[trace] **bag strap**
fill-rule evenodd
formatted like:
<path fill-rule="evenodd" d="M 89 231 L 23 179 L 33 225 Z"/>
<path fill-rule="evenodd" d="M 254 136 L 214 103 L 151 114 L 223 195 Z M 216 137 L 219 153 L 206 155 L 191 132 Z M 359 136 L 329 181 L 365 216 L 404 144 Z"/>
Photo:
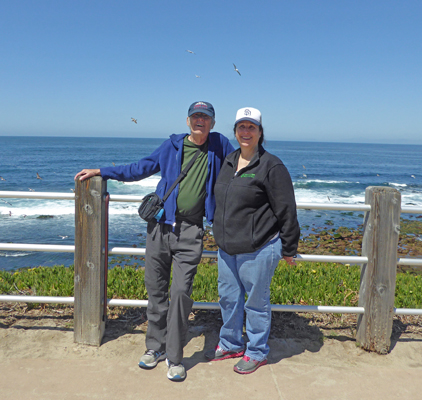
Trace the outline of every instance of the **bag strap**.
<path fill-rule="evenodd" d="M 163 203 L 165 202 L 178 183 L 186 177 L 187 173 L 201 152 L 201 149 L 198 149 L 192 158 L 184 169 L 169 189 L 162 199 Z"/>

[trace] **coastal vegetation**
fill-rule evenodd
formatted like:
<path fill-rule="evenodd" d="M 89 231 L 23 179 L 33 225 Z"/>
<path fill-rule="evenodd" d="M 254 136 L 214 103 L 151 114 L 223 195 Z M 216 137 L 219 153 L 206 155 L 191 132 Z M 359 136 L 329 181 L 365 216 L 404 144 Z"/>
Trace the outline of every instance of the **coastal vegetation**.
<path fill-rule="evenodd" d="M 298 304 L 344 306 L 357 306 L 358 300 L 360 273 L 360 267 L 355 265 L 345 265 L 333 263 L 320 263 L 300 262 L 294 267 L 290 267 L 284 262 L 280 262 L 271 284 L 271 304 Z M 24 269 L 14 272 L 0 271 L 0 294 L 18 294 L 44 296 L 73 296 L 74 267 L 55 266 Z M 108 271 L 108 298 L 135 299 L 148 299 L 144 281 L 144 268 L 131 265 L 123 266 L 116 266 Z M 397 275 L 395 308 L 422 308 L 422 276 L 408 271 Z M 217 264 L 213 262 L 203 262 L 198 267 L 198 272 L 195 278 L 192 298 L 196 301 L 211 302 L 218 302 L 217 273 Z"/>
<path fill-rule="evenodd" d="M 356 306 L 358 301 L 360 278 L 360 266 L 346 264 L 305 262 L 297 261 L 297 266 L 292 267 L 281 261 L 276 271 L 271 284 L 271 304 L 297 304 L 343 306 Z M 46 296 L 73 296 L 74 280 L 74 267 L 55 266 L 22 269 L 15 271 L 0 271 L 0 293 Z M 139 257 L 120 256 L 109 258 L 108 283 L 107 298 L 136 299 L 148 299 L 144 281 L 144 273 L 143 260 Z M 343 227 L 336 229 L 321 228 L 315 229 L 308 235 L 300 240 L 299 253 L 306 254 L 361 255 L 362 233 L 360 229 L 352 230 Z M 398 270 L 396 283 L 395 308 L 422 308 L 422 274 L 419 268 L 401 266 Z M 217 285 L 218 267 L 215 259 L 202 259 L 195 278 L 192 297 L 195 301 L 218 302 L 218 290 Z M 422 222 L 416 220 L 408 221 L 402 220 L 398 252 L 398 257 L 422 257 Z M 212 234 L 207 230 L 204 240 L 205 250 L 217 250 Z"/>

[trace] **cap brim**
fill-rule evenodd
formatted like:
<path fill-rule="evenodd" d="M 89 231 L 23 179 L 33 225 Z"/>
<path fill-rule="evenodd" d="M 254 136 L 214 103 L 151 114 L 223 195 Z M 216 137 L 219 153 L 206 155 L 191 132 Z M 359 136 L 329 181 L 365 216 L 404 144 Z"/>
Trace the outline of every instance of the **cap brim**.
<path fill-rule="evenodd" d="M 202 113 L 207 115 L 213 118 L 214 118 L 214 114 L 210 111 L 208 110 L 194 110 L 188 113 L 188 117 L 190 117 L 192 115 L 196 113 Z"/>
<path fill-rule="evenodd" d="M 241 118 L 236 121 L 235 124 L 236 124 L 242 121 L 248 121 L 254 123 L 256 125 L 260 126 L 261 124 L 261 123 L 251 118 L 250 118 L 244 117 L 246 118 Z"/>

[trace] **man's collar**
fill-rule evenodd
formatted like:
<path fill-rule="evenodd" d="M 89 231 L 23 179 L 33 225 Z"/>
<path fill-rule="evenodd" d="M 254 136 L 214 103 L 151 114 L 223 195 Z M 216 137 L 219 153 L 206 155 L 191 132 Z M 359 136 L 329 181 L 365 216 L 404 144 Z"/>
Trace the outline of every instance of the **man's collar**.
<path fill-rule="evenodd" d="M 200 146 L 204 144 L 208 139 L 210 132 L 205 136 L 206 135 L 196 135 L 191 132 L 188 137 L 188 140 L 194 144 L 198 146 Z M 198 136 L 200 137 L 197 137 Z"/>

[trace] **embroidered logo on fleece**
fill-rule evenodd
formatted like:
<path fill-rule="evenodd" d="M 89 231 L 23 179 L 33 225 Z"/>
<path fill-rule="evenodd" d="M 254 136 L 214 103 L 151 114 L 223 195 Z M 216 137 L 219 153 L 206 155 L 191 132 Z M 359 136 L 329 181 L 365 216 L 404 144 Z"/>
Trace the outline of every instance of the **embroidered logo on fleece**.
<path fill-rule="evenodd" d="M 255 176 L 255 174 L 242 174 L 241 177 L 246 178 L 254 178 Z"/>

